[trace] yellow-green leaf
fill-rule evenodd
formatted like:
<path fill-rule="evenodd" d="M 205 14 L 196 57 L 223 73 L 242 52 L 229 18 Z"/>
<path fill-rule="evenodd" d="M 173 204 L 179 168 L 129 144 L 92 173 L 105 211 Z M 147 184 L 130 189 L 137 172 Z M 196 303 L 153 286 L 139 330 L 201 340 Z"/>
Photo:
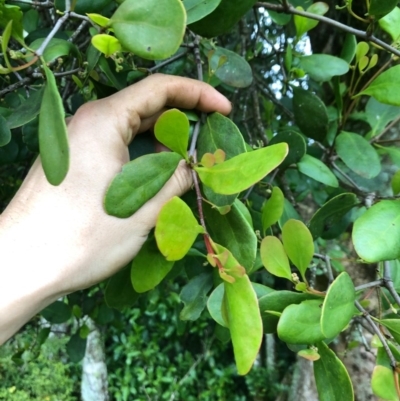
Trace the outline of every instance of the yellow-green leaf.
<path fill-rule="evenodd" d="M 260 253 L 262 262 L 268 272 L 276 276 L 285 278 L 292 281 L 292 275 L 288 258 L 285 252 L 283 245 L 279 239 L 273 236 L 266 236 L 262 241 L 260 248 Z"/>
<path fill-rule="evenodd" d="M 115 53 L 119 51 L 121 51 L 122 47 L 121 44 L 117 38 L 107 34 L 100 34 L 93 36 L 91 42 L 94 47 L 101 52 L 107 57 L 108 57 Z"/>
<path fill-rule="evenodd" d="M 279 220 L 283 213 L 284 207 L 284 197 L 283 193 L 279 187 L 273 187 L 272 192 L 270 197 L 263 207 L 262 212 L 262 225 L 264 233 L 270 226 L 274 224 Z"/>

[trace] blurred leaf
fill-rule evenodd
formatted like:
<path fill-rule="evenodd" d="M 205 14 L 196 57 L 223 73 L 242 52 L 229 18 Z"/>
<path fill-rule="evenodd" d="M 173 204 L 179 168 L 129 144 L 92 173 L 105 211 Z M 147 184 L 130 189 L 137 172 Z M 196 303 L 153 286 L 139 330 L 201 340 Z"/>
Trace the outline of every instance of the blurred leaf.
<path fill-rule="evenodd" d="M 400 343 L 400 319 L 396 318 L 397 319 L 392 318 L 394 319 L 383 319 L 379 320 L 379 323 L 387 328 L 390 333 L 398 344 Z"/>
<path fill-rule="evenodd" d="M 93 36 L 91 40 L 91 42 L 93 46 L 107 57 L 111 56 L 113 54 L 122 50 L 122 48 L 121 44 L 117 38 L 107 34 L 98 34 L 94 36 Z"/>
<path fill-rule="evenodd" d="M 54 61 L 61 57 L 67 56 L 71 53 L 80 58 L 79 53 L 76 47 L 73 43 L 63 39 L 57 38 L 52 38 L 49 43 L 44 50 L 43 57 L 46 62 L 49 63 Z M 37 39 L 29 45 L 30 49 L 34 50 L 34 51 L 38 50 L 45 40 L 44 38 Z M 28 61 L 35 55 L 28 53 Z"/>
<path fill-rule="evenodd" d="M 371 263 L 380 261 L 397 259 L 400 255 L 400 201 L 387 200 L 383 200 L 373 206 L 369 209 L 354 222 L 352 237 L 354 246 L 357 253 L 361 258 L 367 262 Z"/>
<path fill-rule="evenodd" d="M 347 166 L 353 171 L 361 176 L 369 179 L 375 177 L 380 173 L 381 169 L 380 159 L 376 151 L 368 141 L 360 135 L 354 133 L 342 131 L 336 138 L 335 143 L 336 150 L 338 155 Z"/>
<path fill-rule="evenodd" d="M 278 277 L 282 277 L 292 281 L 292 275 L 288 258 L 286 254 L 283 246 L 280 240 L 273 236 L 268 236 L 263 239 L 260 247 L 261 259 L 263 264 L 269 273 Z"/>
<path fill-rule="evenodd" d="M 249 153 L 243 153 L 211 168 L 199 167 L 194 168 L 199 175 L 201 181 L 208 186 L 215 192 L 228 195 L 243 191 L 259 181 L 280 164 L 287 154 L 288 149 L 286 144 L 278 144 L 259 149 Z"/>
<path fill-rule="evenodd" d="M 316 350 L 312 349 L 306 349 L 299 351 L 297 354 L 301 357 L 313 362 L 321 358 L 320 357 L 320 356 Z"/>
<path fill-rule="evenodd" d="M 215 47 L 215 50 L 210 50 L 208 53 L 209 67 L 212 73 L 224 83 L 237 88 L 244 88 L 250 86 L 253 79 L 251 67 L 250 66 L 245 59 L 236 53 L 221 47 Z"/>
<path fill-rule="evenodd" d="M 172 175 L 176 169 L 181 158 L 181 156 L 173 152 L 163 152 L 156 154 L 149 154 L 138 158 L 126 164 L 122 167 L 122 171 L 115 176 L 106 193 L 104 204 L 107 213 L 114 216 L 121 217 L 129 217 L 151 198 L 156 195 Z"/>
<path fill-rule="evenodd" d="M 307 154 L 297 163 L 299 171 L 304 174 L 315 180 L 332 187 L 338 187 L 339 185 L 337 178 L 325 164 L 319 160 Z"/>
<path fill-rule="evenodd" d="M 294 15 L 294 21 L 296 29 L 296 35 L 299 40 L 304 34 L 318 25 L 319 21 L 297 15 Z M 316 2 L 311 5 L 306 11 L 318 15 L 323 15 L 327 13 L 329 9 L 328 4 L 321 2 Z M 301 9 L 303 11 L 303 7 L 297 7 L 297 9 Z"/>
<path fill-rule="evenodd" d="M 66 346 L 67 352 L 69 356 L 70 361 L 74 363 L 78 363 L 79 362 L 84 358 L 86 349 L 87 339 L 83 339 L 79 334 L 80 333 L 75 333 L 75 334 L 71 336 Z"/>
<path fill-rule="evenodd" d="M 325 339 L 320 327 L 321 309 L 321 305 L 322 301 L 318 300 L 307 300 L 302 302 L 298 305 L 294 304 L 290 305 L 284 309 L 279 321 L 277 329 L 278 335 L 281 340 L 289 344 L 314 344 Z"/>
<path fill-rule="evenodd" d="M 0 115 L 0 147 L 7 145 L 10 142 L 11 138 L 11 131 L 7 123 L 7 121 L 4 117 Z"/>
<path fill-rule="evenodd" d="M 346 74 L 349 70 L 349 65 L 344 59 L 327 54 L 314 54 L 309 56 L 304 56 L 300 58 L 300 64 L 301 68 L 305 70 L 310 76 L 310 77 L 316 81 L 323 81 L 321 82 L 329 81 L 335 76 L 340 76 Z"/>
<path fill-rule="evenodd" d="M 320 354 L 321 358 L 314 363 L 314 374 L 320 401 L 354 401 L 354 394 L 352 384 L 346 368 L 340 360 L 335 354 L 323 341 L 318 344 L 318 353 Z M 336 380 L 332 380 L 333 376 Z"/>
<path fill-rule="evenodd" d="M 349 64 L 351 63 L 354 58 L 356 51 L 357 41 L 355 35 L 351 34 L 346 34 L 344 42 L 342 48 L 341 52 L 340 57 L 344 60 Z"/>
<path fill-rule="evenodd" d="M 375 366 L 372 374 L 371 385 L 373 393 L 378 397 L 388 401 L 398 401 L 399 399 L 396 388 L 393 369 L 383 366 L 378 365 Z"/>
<path fill-rule="evenodd" d="M 398 0 L 370 0 L 368 12 L 369 16 L 373 16 L 377 19 L 379 19 L 390 13 L 397 5 L 398 4 Z"/>
<path fill-rule="evenodd" d="M 284 227 L 283 226 L 288 220 L 292 219 L 301 220 L 301 218 L 291 203 L 285 197 L 284 202 L 284 208 L 283 213 L 281 217 L 278 222 L 280 228 Z"/>
<path fill-rule="evenodd" d="M 69 148 L 64 109 L 55 78 L 52 72 L 45 64 L 43 67 L 46 77 L 46 81 L 39 116 L 39 137 L 40 157 L 44 172 L 49 183 L 56 186 L 62 183 L 68 172 L 69 168 Z"/>
<path fill-rule="evenodd" d="M 5 2 L 0 2 L 0 27 L 5 29 L 8 23 L 12 20 L 12 35 L 18 42 L 22 44 L 24 43 L 23 32 L 23 25 L 22 21 L 23 17 L 23 14 L 19 6 L 13 5 L 8 5 L 3 3 Z"/>
<path fill-rule="evenodd" d="M 157 140 L 171 150 L 179 154 L 184 158 L 187 159 L 187 152 L 189 137 L 189 121 L 186 115 L 177 109 L 171 109 L 166 111 L 158 118 L 154 127 L 154 132 Z"/>
<path fill-rule="evenodd" d="M 328 122 L 329 120 L 327 110 L 324 103 L 322 102 L 320 98 L 311 92 L 300 88 L 295 87 L 293 90 L 294 94 L 293 99 L 293 110 L 296 122 L 303 134 L 310 138 L 314 139 L 321 142 L 324 140 L 328 132 Z"/>
<path fill-rule="evenodd" d="M 70 319 L 72 315 L 71 308 L 64 302 L 60 301 L 56 301 L 51 304 L 39 313 L 48 321 L 53 324 L 58 324 L 63 323 Z"/>
<path fill-rule="evenodd" d="M 265 233 L 268 228 L 272 225 L 276 223 L 281 217 L 283 213 L 284 207 L 284 197 L 283 193 L 279 187 L 273 187 L 272 192 L 270 197 L 264 205 L 262 209 L 262 220 L 263 232 Z"/>
<path fill-rule="evenodd" d="M 183 4 L 186 10 L 187 18 L 187 24 L 191 24 L 202 19 L 208 15 L 216 9 L 219 4 L 220 4 L 221 0 L 183 0 Z"/>
<path fill-rule="evenodd" d="M 112 0 L 95 0 L 97 1 L 89 0 L 76 0 L 75 4 L 74 11 L 79 14 L 84 14 L 88 13 L 99 12 L 103 10 L 106 6 L 110 4 Z M 57 9 L 61 11 L 65 11 L 65 0 L 55 0 L 55 4 Z"/>
<path fill-rule="evenodd" d="M 320 237 L 327 228 L 338 222 L 354 207 L 360 204 L 360 203 L 356 195 L 351 193 L 342 193 L 332 198 L 328 201 L 319 209 L 316 212 L 312 217 L 309 224 L 310 231 L 314 239 Z"/>
<path fill-rule="evenodd" d="M 29 150 L 35 153 L 39 153 L 39 146 L 38 131 L 39 123 L 38 118 L 35 118 L 35 119 L 26 124 L 22 127 L 22 139 L 25 144 Z"/>
<path fill-rule="evenodd" d="M 321 321 L 321 329 L 326 338 L 331 338 L 336 337 L 349 323 L 354 314 L 355 310 L 354 304 L 356 297 L 354 286 L 352 281 L 348 273 L 343 272 L 336 278 L 329 288 L 323 303 Z"/>
<path fill-rule="evenodd" d="M 185 305 L 180 314 L 180 319 L 185 320 L 196 320 L 199 318 L 207 303 L 207 294 L 213 285 L 213 277 L 211 273 L 207 272 L 196 276 L 187 283 L 182 289 L 180 295 L 180 299 Z"/>
<path fill-rule="evenodd" d="M 116 10 L 111 19 L 111 26 L 114 30 L 115 35 L 125 49 L 145 59 L 155 60 L 164 59 L 174 54 L 178 49 L 182 41 L 186 23 L 186 15 L 183 3 L 179 0 L 142 0 L 139 2 L 135 0 L 125 0 Z"/>
<path fill-rule="evenodd" d="M 393 192 L 394 195 L 396 195 L 400 193 L 400 170 L 398 170 L 393 176 L 391 180 L 391 185 Z"/>
<path fill-rule="evenodd" d="M 397 41 L 399 39 L 400 35 L 400 9 L 399 7 L 395 7 L 391 12 L 379 20 L 378 22 L 381 29 L 388 33 L 391 37 L 393 41 Z"/>
<path fill-rule="evenodd" d="M 168 261 L 174 261 L 182 259 L 187 253 L 193 244 L 198 234 L 203 233 L 204 229 L 197 221 L 191 210 L 187 204 L 179 198 L 175 196 L 163 206 L 158 216 L 155 231 L 155 236 L 158 247 Z"/>
<path fill-rule="evenodd" d="M 88 13 L 87 15 L 90 19 L 92 21 L 96 24 L 103 28 L 107 28 L 110 24 L 110 19 L 105 17 L 102 15 L 94 13 Z"/>
<path fill-rule="evenodd" d="M 224 297 L 225 290 L 224 289 L 224 283 L 221 283 L 215 288 L 209 297 L 207 303 L 207 308 L 212 318 L 220 325 L 224 327 L 228 327 L 228 322 L 225 321 L 225 318 L 222 312 L 222 305 Z"/>
<path fill-rule="evenodd" d="M 379 102 L 372 97 L 368 101 L 365 110 L 365 114 L 367 121 L 370 125 L 372 129 L 371 133 L 368 134 L 367 139 L 368 139 L 380 134 L 387 125 L 392 121 L 400 117 L 400 107 L 392 106 L 385 104 Z"/>

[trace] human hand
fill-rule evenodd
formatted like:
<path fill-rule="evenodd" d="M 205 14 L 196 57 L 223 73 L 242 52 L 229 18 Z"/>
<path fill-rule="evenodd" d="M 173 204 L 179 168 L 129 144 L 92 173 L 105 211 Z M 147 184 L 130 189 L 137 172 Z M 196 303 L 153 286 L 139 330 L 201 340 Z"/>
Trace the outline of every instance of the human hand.
<path fill-rule="evenodd" d="M 209 85 L 190 79 L 156 74 L 107 98 L 85 104 L 69 122 L 68 129 L 71 152 L 70 169 L 66 178 L 60 186 L 54 187 L 47 182 L 39 158 L 34 164 L 17 194 L 0 218 L 0 242 L 2 249 L 9 249 L 0 256 L 0 265 L 5 266 L 10 262 L 17 268 L 14 274 L 4 269 L 0 272 L 0 308 L 11 295 L 9 290 L 14 279 L 18 281 L 20 298 L 41 287 L 42 299 L 36 309 L 44 306 L 61 295 L 88 287 L 108 277 L 117 271 L 136 255 L 156 221 L 158 213 L 164 203 L 175 195 L 180 195 L 191 186 L 191 173 L 184 163 L 180 165 L 172 177 L 155 197 L 151 199 L 130 218 L 121 219 L 107 215 L 103 208 L 103 199 L 107 188 L 113 178 L 129 160 L 128 145 L 137 133 L 143 132 L 151 128 L 165 107 L 196 108 L 205 112 L 219 111 L 224 114 L 230 113 L 230 102 Z"/>

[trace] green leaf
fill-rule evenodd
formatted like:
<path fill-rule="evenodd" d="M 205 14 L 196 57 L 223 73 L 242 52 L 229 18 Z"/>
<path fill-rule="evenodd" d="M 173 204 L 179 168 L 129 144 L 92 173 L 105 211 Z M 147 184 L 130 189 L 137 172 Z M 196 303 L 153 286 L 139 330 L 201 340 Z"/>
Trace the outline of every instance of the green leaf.
<path fill-rule="evenodd" d="M 283 213 L 281 217 L 278 222 L 280 228 L 282 228 L 285 223 L 289 220 L 292 219 L 301 220 L 301 218 L 296 210 L 290 202 L 290 201 L 285 198 L 284 201 L 284 208 Z"/>
<path fill-rule="evenodd" d="M 234 157 L 222 163 L 209 168 L 199 167 L 194 168 L 197 172 L 202 182 L 211 188 L 215 192 L 228 195 L 243 191 L 259 181 L 280 164 L 287 154 L 288 148 L 286 144 L 276 144 L 248 153 L 244 153 Z"/>
<path fill-rule="evenodd" d="M 300 88 L 295 87 L 293 90 L 294 94 L 293 99 L 293 110 L 296 122 L 303 134 L 310 138 L 314 139 L 321 142 L 324 140 L 328 132 L 328 125 L 329 119 L 326 107 L 320 98 L 311 92 Z"/>
<path fill-rule="evenodd" d="M 334 281 L 329 288 L 323 303 L 321 321 L 321 329 L 326 338 L 332 338 L 337 336 L 349 323 L 354 314 L 355 309 L 354 304 L 356 297 L 354 286 L 350 277 L 347 272 L 342 272 Z"/>
<path fill-rule="evenodd" d="M 256 2 L 255 0 L 221 0 L 219 5 L 211 14 L 189 26 L 192 31 L 203 37 L 214 37 L 229 32 L 236 24 Z"/>
<path fill-rule="evenodd" d="M 204 215 L 209 232 L 214 241 L 229 249 L 239 264 L 245 268 L 247 272 L 250 272 L 255 262 L 257 250 L 257 238 L 252 227 L 246 218 L 241 212 L 237 205 L 238 201 L 233 204 L 230 212 L 222 216 L 219 212 L 205 204 L 203 206 Z"/>
<path fill-rule="evenodd" d="M 173 109 L 166 111 L 158 118 L 154 128 L 154 132 L 157 140 L 173 151 L 179 154 L 184 158 L 187 159 L 187 151 L 189 139 L 189 121 L 186 115 L 182 112 L 176 109 Z"/>
<path fill-rule="evenodd" d="M 304 34 L 318 25 L 319 21 L 297 15 L 294 15 L 294 21 L 296 29 L 296 35 L 299 40 Z M 323 15 L 328 12 L 329 8 L 328 4 L 321 2 L 316 2 L 311 5 L 306 11 L 318 15 Z M 303 10 L 302 6 L 296 8 Z"/>
<path fill-rule="evenodd" d="M 293 304 L 285 308 L 279 320 L 277 330 L 279 338 L 283 341 L 290 344 L 314 344 L 325 339 L 320 327 L 321 309 L 321 300 L 307 300 L 300 303 L 299 305 Z"/>
<path fill-rule="evenodd" d="M 76 13 L 80 14 L 84 14 L 89 13 L 98 12 L 102 11 L 105 7 L 111 3 L 111 0 L 98 0 L 94 1 L 92 0 L 77 0 L 71 5 L 74 5 L 73 9 Z M 55 4 L 57 9 L 61 11 L 65 11 L 65 0 L 55 0 Z"/>
<path fill-rule="evenodd" d="M 390 68 L 384 72 L 378 75 L 378 76 L 366 89 L 355 96 L 368 95 L 373 96 L 377 100 L 382 103 L 396 106 L 400 106 L 400 83 L 398 79 L 400 72 L 400 64 Z"/>
<path fill-rule="evenodd" d="M 117 52 L 122 50 L 122 48 L 121 44 L 117 38 L 107 34 L 98 34 L 94 36 L 93 36 L 91 40 L 91 42 L 93 46 L 107 57 L 108 57 Z"/>
<path fill-rule="evenodd" d="M 207 308 L 212 318 L 220 325 L 224 327 L 228 327 L 228 322 L 225 320 L 226 316 L 222 312 L 224 296 L 225 291 L 223 282 L 216 287 L 210 295 L 207 302 Z"/>
<path fill-rule="evenodd" d="M 247 275 L 241 277 L 237 277 L 233 283 L 224 282 L 226 311 L 233 345 L 235 360 L 239 375 L 244 375 L 248 373 L 252 366 L 258 354 L 262 341 L 263 334 L 262 329 L 262 322 L 258 305 L 256 294 Z"/>
<path fill-rule="evenodd" d="M 400 201 L 384 200 L 374 205 L 356 220 L 354 224 L 352 236 L 354 246 L 357 253 L 364 261 L 372 263 L 380 261 L 397 259 L 400 255 Z"/>
<path fill-rule="evenodd" d="M 322 162 L 318 159 L 317 159 L 307 154 L 303 156 L 300 162 L 297 163 L 298 170 L 309 177 L 326 185 L 333 187 L 338 187 L 339 185 L 338 180 L 328 167 Z"/>
<path fill-rule="evenodd" d="M 379 20 L 378 22 L 382 30 L 383 30 L 388 33 L 391 37 L 393 41 L 397 41 L 399 39 L 400 35 L 400 9 L 399 7 L 395 7 L 391 12 Z"/>
<path fill-rule="evenodd" d="M 133 0 L 125 0 L 116 10 L 111 19 L 111 26 L 114 30 L 115 35 L 125 49 L 145 59 L 155 60 L 160 59 L 164 59 L 172 55 L 178 50 L 183 38 L 186 22 L 186 14 L 181 0 L 143 0 L 139 1 Z"/>
<path fill-rule="evenodd" d="M 147 240 L 133 260 L 131 266 L 130 277 L 134 290 L 138 293 L 142 293 L 150 290 L 156 287 L 165 277 L 171 270 L 174 264 L 174 262 L 165 259 L 158 249 L 156 243 L 153 238 Z"/>
<path fill-rule="evenodd" d="M 305 278 L 305 273 L 312 260 L 314 252 L 314 245 L 312 236 L 308 228 L 301 221 L 292 219 L 286 222 L 282 229 L 282 240 L 284 248 L 290 260 L 299 270 L 303 278 Z"/>
<path fill-rule="evenodd" d="M 323 81 L 321 82 L 329 81 L 335 76 L 340 76 L 346 74 L 349 70 L 349 65 L 344 59 L 330 55 L 326 54 L 315 54 L 308 56 L 304 56 L 300 58 L 300 64 L 301 68 L 305 70 L 310 76 L 310 77 L 316 81 Z"/>
<path fill-rule="evenodd" d="M 7 145 L 10 142 L 11 138 L 11 132 L 9 127 L 7 123 L 7 121 L 4 117 L 0 115 L 0 147 Z"/>
<path fill-rule="evenodd" d="M 379 19 L 390 13 L 397 5 L 398 4 L 398 0 L 371 0 L 369 4 L 369 7 L 368 12 L 369 16 L 376 17 L 374 18 Z"/>
<path fill-rule="evenodd" d="M 87 15 L 90 19 L 92 21 L 96 24 L 103 28 L 107 28 L 110 24 L 110 19 L 105 17 L 102 15 L 94 13 L 87 13 Z"/>
<path fill-rule="evenodd" d="M 218 149 L 223 149 L 226 154 L 226 160 L 238 155 L 246 152 L 245 142 L 244 141 L 241 133 L 236 125 L 228 118 L 218 113 L 213 113 L 207 117 L 206 123 L 202 126 L 197 144 L 197 153 L 199 161 L 205 153 L 213 153 Z M 208 187 L 203 185 L 204 194 L 209 201 L 215 205 L 220 206 L 231 205 L 237 197 L 237 194 L 229 195 L 225 195 L 217 194 Z"/>
<path fill-rule="evenodd" d="M 7 119 L 7 124 L 10 129 L 12 129 L 23 126 L 36 118 L 36 117 L 40 112 L 42 101 L 44 93 L 44 87 L 43 87 L 36 91 L 30 91 L 30 97 L 23 101 L 18 107 L 14 109 L 12 113 Z"/>
<path fill-rule="evenodd" d="M 379 365 L 375 366 L 372 374 L 371 385 L 372 390 L 375 395 L 380 398 L 389 401 L 400 401 L 397 393 L 393 370 L 387 367 Z"/>
<path fill-rule="evenodd" d="M 386 147 L 378 146 L 379 148 L 389 155 L 389 156 L 394 164 L 398 167 L 400 167 L 400 151 L 398 148 L 392 147 Z"/>
<path fill-rule="evenodd" d="M 379 320 L 379 323 L 387 328 L 390 333 L 398 344 L 400 343 L 400 319 L 383 319 Z"/>
<path fill-rule="evenodd" d="M 116 175 L 109 187 L 106 194 L 104 204 L 106 212 L 111 215 L 119 217 L 129 217 L 134 213 L 150 199 L 155 196 L 173 174 L 182 158 L 178 154 L 171 152 L 163 152 L 156 154 L 149 154 L 138 158 L 124 165 L 121 172 Z"/>
<path fill-rule="evenodd" d="M 344 42 L 342 48 L 341 52 L 340 57 L 344 60 L 349 64 L 351 63 L 354 58 L 356 51 L 357 43 L 355 35 L 351 34 L 346 34 Z"/>
<path fill-rule="evenodd" d="M 354 394 L 352 384 L 346 368 L 340 360 L 335 354 L 323 341 L 318 344 L 318 352 L 321 358 L 314 363 L 314 374 L 320 401 L 354 401 Z M 335 381 L 331 379 L 335 377 Z"/>
<path fill-rule="evenodd" d="M 71 53 L 74 53 L 75 55 L 79 55 L 79 52 L 74 44 L 66 40 L 58 38 L 52 38 L 49 43 L 46 47 L 43 56 L 44 60 L 48 63 L 56 60 L 61 57 L 67 56 Z M 39 38 L 30 44 L 29 48 L 33 50 L 38 50 L 42 44 L 45 40 L 45 38 Z M 32 53 L 28 58 L 28 60 L 32 59 L 35 53 Z"/>
<path fill-rule="evenodd" d="M 186 10 L 187 18 L 187 24 L 191 24 L 202 19 L 208 15 L 216 9 L 219 4 L 220 4 L 221 0 L 183 0 L 183 4 Z"/>
<path fill-rule="evenodd" d="M 393 192 L 394 195 L 396 195 L 400 193 L 400 170 L 398 170 L 393 176 L 391 180 L 391 185 Z"/>
<path fill-rule="evenodd" d="M 285 278 L 292 281 L 292 275 L 288 258 L 286 254 L 283 246 L 279 239 L 273 236 L 266 236 L 262 241 L 260 248 L 261 259 L 263 264 L 268 272 L 276 276 Z"/>
<path fill-rule="evenodd" d="M 19 6 L 12 5 L 8 5 L 1 1 L 0 6 L 0 28 L 5 29 L 9 22 L 12 21 L 12 32 L 11 34 L 19 43 L 24 44 L 23 31 L 23 25 L 22 21 L 23 17 L 23 14 Z"/>
<path fill-rule="evenodd" d="M 267 229 L 278 221 L 281 217 L 283 213 L 284 207 L 284 197 L 283 193 L 279 187 L 273 187 L 270 197 L 264 205 L 262 209 L 262 222 L 263 232 L 265 233 Z"/>
<path fill-rule="evenodd" d="M 41 311 L 41 315 L 49 322 L 53 324 L 60 324 L 65 322 L 71 318 L 72 314 L 70 306 L 64 302 L 60 301 L 56 301 L 47 307 Z"/>
<path fill-rule="evenodd" d="M 9 41 L 11 36 L 13 22 L 11 19 L 4 30 L 2 37 L 1 46 L 5 63 L 10 72 L 13 68 L 10 63 L 7 52 L 8 48 Z"/>
<path fill-rule="evenodd" d="M 300 350 L 297 354 L 301 357 L 313 362 L 321 358 L 320 357 L 320 356 L 316 350 L 312 349 L 303 349 L 305 350 Z"/>
<path fill-rule="evenodd" d="M 306 147 L 306 142 L 303 136 L 297 132 L 292 130 L 280 132 L 270 140 L 269 144 L 272 145 L 278 143 L 287 143 L 289 148 L 289 152 L 285 159 L 280 166 L 280 170 L 284 169 L 288 167 L 293 164 L 297 163 L 306 153 L 307 145 Z M 301 119 L 300 115 L 297 116 Z"/>
<path fill-rule="evenodd" d="M 356 195 L 351 193 L 342 193 L 332 198 L 323 205 L 312 217 L 309 224 L 310 231 L 314 239 L 320 237 L 330 227 L 337 223 L 354 207 L 360 204 Z"/>
<path fill-rule="evenodd" d="M 180 299 L 185 305 L 180 314 L 180 320 L 196 320 L 199 318 L 207 303 L 207 294 L 213 285 L 213 277 L 211 273 L 206 272 L 194 277 L 182 288 L 180 295 Z"/>
<path fill-rule="evenodd" d="M 128 265 L 110 278 L 107 283 L 105 290 L 104 296 L 106 304 L 111 308 L 120 309 L 134 305 L 139 297 L 139 295 L 133 288 L 131 280 L 131 262 Z"/>
<path fill-rule="evenodd" d="M 70 338 L 66 346 L 67 353 L 71 362 L 76 363 L 80 362 L 84 357 L 85 355 L 87 341 L 86 337 L 84 340 L 79 334 L 79 332 L 78 332 L 73 335 Z"/>
<path fill-rule="evenodd" d="M 38 126 L 39 122 L 37 117 L 35 119 L 26 124 L 22 127 L 22 139 L 25 144 L 30 151 L 35 153 L 39 153 L 38 131 Z"/>
<path fill-rule="evenodd" d="M 175 196 L 163 206 L 158 216 L 155 231 L 155 236 L 158 247 L 168 261 L 174 261 L 182 259 L 187 253 L 193 244 L 199 233 L 204 233 L 203 227 L 199 225 L 193 213 L 187 204 L 179 198 Z"/>
<path fill-rule="evenodd" d="M 244 88 L 250 86 L 253 79 L 251 67 L 250 66 L 245 59 L 236 53 L 221 47 L 216 47 L 208 52 L 209 66 L 212 76 L 213 74 L 225 84 L 238 88 Z"/>
<path fill-rule="evenodd" d="M 342 131 L 336 138 L 335 143 L 335 147 L 338 155 L 347 166 L 353 171 L 363 177 L 369 179 L 377 176 L 381 170 L 381 166 L 380 159 L 376 151 L 370 143 L 366 139 L 359 135 L 354 133 Z"/>
<path fill-rule="evenodd" d="M 55 185 L 59 185 L 63 181 L 67 174 L 69 167 L 69 149 L 67 131 L 65 120 L 65 115 L 62 101 L 54 75 L 45 64 L 43 67 L 47 80 L 45 85 L 39 117 L 39 136 L 40 158 L 46 177 L 50 184 Z"/>

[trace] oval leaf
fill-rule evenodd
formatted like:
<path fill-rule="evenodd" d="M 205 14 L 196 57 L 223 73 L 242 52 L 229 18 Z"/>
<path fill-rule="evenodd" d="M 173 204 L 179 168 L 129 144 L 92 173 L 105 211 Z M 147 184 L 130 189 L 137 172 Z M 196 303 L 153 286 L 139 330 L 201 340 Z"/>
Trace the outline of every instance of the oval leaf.
<path fill-rule="evenodd" d="M 173 151 L 179 154 L 184 158 L 187 159 L 187 152 L 189 137 L 189 121 L 186 115 L 177 109 L 172 109 L 165 112 L 158 118 L 154 128 L 154 132 L 157 140 Z"/>
<path fill-rule="evenodd" d="M 181 0 L 125 0 L 116 10 L 111 19 L 111 26 L 114 30 L 115 35 L 121 43 L 125 49 L 143 58 L 153 60 L 164 59 L 174 54 L 178 49 L 182 41 L 186 23 L 186 14 Z"/>
<path fill-rule="evenodd" d="M 373 374 L 372 373 L 371 385 L 373 393 L 380 398 L 389 401 L 400 401 L 397 393 L 393 370 L 387 367 L 378 365 L 374 367 Z"/>
<path fill-rule="evenodd" d="M 174 261 L 182 259 L 187 253 L 193 244 L 198 234 L 203 233 L 203 228 L 198 223 L 193 213 L 187 204 L 179 198 L 175 196 L 163 206 L 158 216 L 155 231 L 155 236 L 158 247 L 168 261 Z"/>
<path fill-rule="evenodd" d="M 262 262 L 268 272 L 276 276 L 285 278 L 291 281 L 292 277 L 289 261 L 282 244 L 279 239 L 273 236 L 266 236 L 262 241 L 260 248 L 260 253 Z"/>
<path fill-rule="evenodd" d="M 132 215 L 151 198 L 156 195 L 172 175 L 176 169 L 180 160 L 182 159 L 180 155 L 170 152 L 163 152 L 156 154 L 149 154 L 138 158 L 124 165 L 121 172 L 116 175 L 106 193 L 104 204 L 107 213 L 114 216 L 124 218 Z"/>
<path fill-rule="evenodd" d="M 340 76 L 346 74 L 349 70 L 349 65 L 346 61 L 341 58 L 326 54 L 314 54 L 309 56 L 304 56 L 300 58 L 300 67 L 304 70 L 309 74 L 311 78 L 317 81 L 329 81 L 335 76 Z"/>
<path fill-rule="evenodd" d="M 397 6 L 398 2 L 398 0 L 371 0 L 369 4 L 369 8 L 368 12 L 369 16 L 376 17 L 374 18 L 379 19 L 383 17 L 389 13 Z"/>
<path fill-rule="evenodd" d="M 62 100 L 58 90 L 54 75 L 48 67 L 44 65 L 43 67 L 46 77 L 46 81 L 39 117 L 39 142 L 41 163 L 47 179 L 51 185 L 59 185 L 63 181 L 67 174 L 69 167 L 69 149 L 67 131 L 65 120 L 65 115 Z"/>
<path fill-rule="evenodd" d="M 194 167 L 202 182 L 211 188 L 214 192 L 228 195 L 237 193 L 246 189 L 259 181 L 280 164 L 287 154 L 288 150 L 287 144 L 282 143 L 270 146 L 248 153 L 244 153 L 234 157 L 222 163 L 209 168 L 201 167 Z"/>
<path fill-rule="evenodd" d="M 274 224 L 279 220 L 283 213 L 284 207 L 284 197 L 283 193 L 279 187 L 273 187 L 272 191 L 271 196 L 268 200 L 263 207 L 262 212 L 262 225 L 264 233 L 270 226 Z"/>
<path fill-rule="evenodd" d="M 354 286 L 352 281 L 348 273 L 344 272 L 337 277 L 329 288 L 323 303 L 321 321 L 321 328 L 324 335 L 328 338 L 336 337 L 349 323 L 355 312 L 354 304 L 356 297 Z"/>
<path fill-rule="evenodd" d="M 399 7 L 395 7 L 391 12 L 384 17 L 379 20 L 379 23 L 380 27 L 392 37 L 393 41 L 397 41 L 400 35 L 400 9 Z"/>
<path fill-rule="evenodd" d="M 298 170 L 304 174 L 315 180 L 327 185 L 334 187 L 338 187 L 339 185 L 337 178 L 325 164 L 319 160 L 307 154 L 297 163 Z"/>
<path fill-rule="evenodd" d="M 228 327 L 228 322 L 225 321 L 225 316 L 222 312 L 222 307 L 225 292 L 224 287 L 224 283 L 221 283 L 214 289 L 209 298 L 207 302 L 207 307 L 210 314 L 213 319 L 220 325 L 224 327 Z"/>
<path fill-rule="evenodd" d="M 108 57 L 115 53 L 119 51 L 121 51 L 122 47 L 118 39 L 110 35 L 104 34 L 98 34 L 94 36 L 93 35 L 91 42 L 93 46 L 107 57 Z"/>
<path fill-rule="evenodd" d="M 190 24 L 200 20 L 215 10 L 219 4 L 220 4 L 221 0 L 183 0 L 183 4 L 186 10 L 187 18 L 187 24 Z"/>
<path fill-rule="evenodd" d="M 300 220 L 289 219 L 282 228 L 282 240 L 284 248 L 289 258 L 292 262 L 299 270 L 303 278 L 305 278 L 305 273 L 312 260 L 314 252 L 314 245 L 312 236 L 308 228 Z"/>
<path fill-rule="evenodd" d="M 359 256 L 364 260 L 371 263 L 380 261 L 396 259 L 400 257 L 400 201 L 384 200 L 374 205 L 355 221 L 352 236 L 355 249 Z"/>

